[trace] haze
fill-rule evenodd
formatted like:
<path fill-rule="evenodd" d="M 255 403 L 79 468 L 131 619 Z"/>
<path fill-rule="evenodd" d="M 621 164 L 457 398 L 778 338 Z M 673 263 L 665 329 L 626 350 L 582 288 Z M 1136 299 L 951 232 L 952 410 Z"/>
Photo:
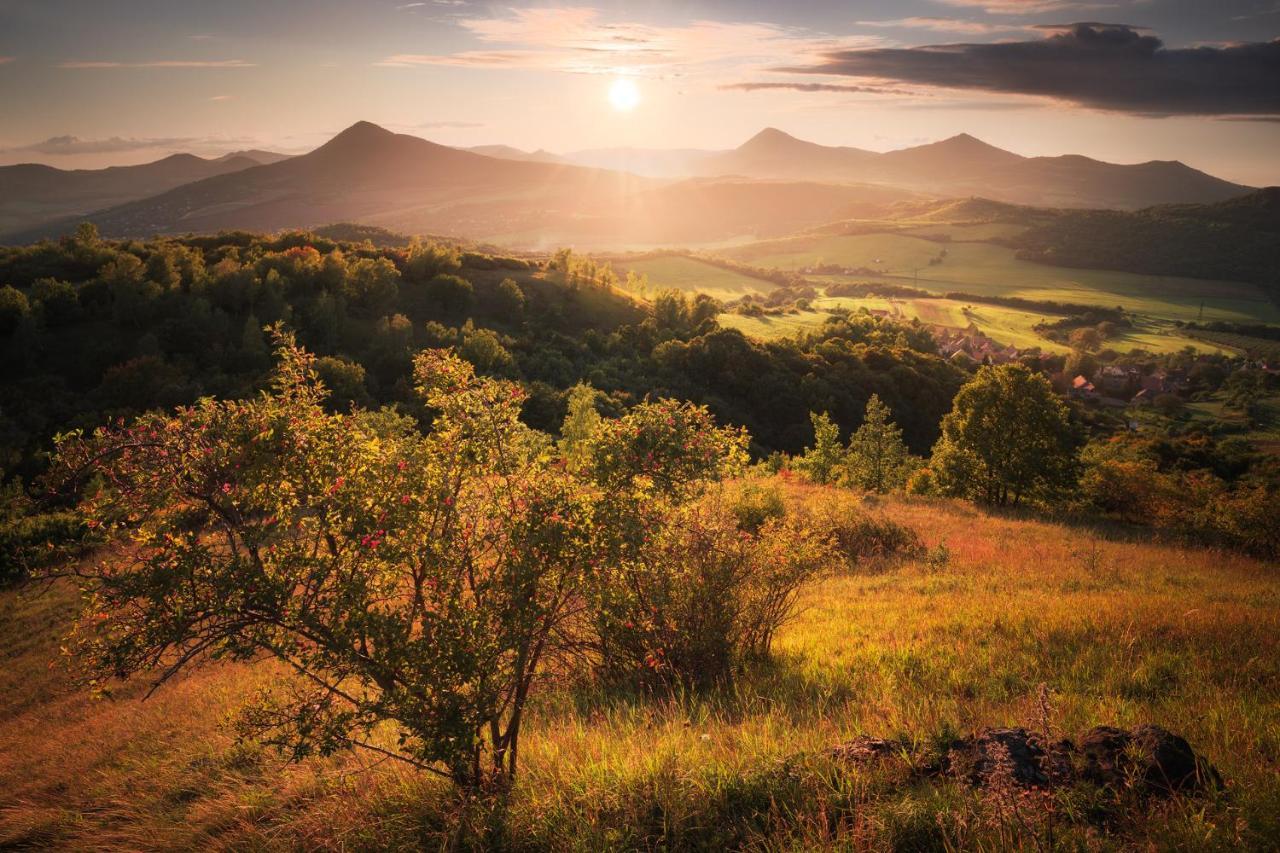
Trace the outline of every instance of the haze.
<path fill-rule="evenodd" d="M 1258 186 L 1280 182 L 1275 150 L 1280 146 L 1280 8 L 1271 0 L 1193 4 L 1166 1 L 1097 3 L 1062 0 L 911 0 L 907 2 L 700 3 L 496 4 L 460 0 L 360 3 L 331 0 L 208 3 L 141 0 L 112 4 L 70 0 L 0 3 L 0 164 L 35 162 L 76 169 L 148 162 L 178 150 L 207 157 L 255 147 L 295 154 L 311 150 L 359 119 L 452 146 L 499 144 L 561 153 L 612 147 L 731 149 L 767 125 L 819 143 L 885 151 L 970 133 L 1022 156 L 1080 154 L 1120 164 L 1175 159 L 1235 183 Z"/>

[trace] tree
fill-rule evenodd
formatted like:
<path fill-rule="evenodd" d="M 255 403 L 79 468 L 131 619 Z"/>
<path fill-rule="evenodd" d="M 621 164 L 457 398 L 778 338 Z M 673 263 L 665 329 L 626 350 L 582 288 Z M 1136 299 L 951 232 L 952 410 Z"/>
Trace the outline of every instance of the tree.
<path fill-rule="evenodd" d="M 595 406 L 600 392 L 585 383 L 578 383 L 570 390 L 568 398 L 568 410 L 560 430 L 561 436 L 558 445 L 561 454 L 571 467 L 582 468 L 588 460 L 588 443 L 602 420 Z"/>
<path fill-rule="evenodd" d="M 516 771 L 519 735 L 527 699 L 543 663 L 561 653 L 562 630 L 579 608 L 583 584 L 602 550 L 600 529 L 591 524 L 591 493 L 534 449 L 533 433 L 518 420 L 523 394 L 515 384 L 475 377 L 469 365 L 445 351 L 425 351 L 414 361 L 418 390 L 438 413 L 431 435 L 423 436 L 405 419 L 386 413 L 326 414 L 312 358 L 286 338 L 279 339 L 272 391 L 249 401 L 204 401 L 173 414 L 149 414 L 130 425 L 66 436 L 59 443 L 56 474 L 64 484 L 96 472 L 104 486 L 82 505 L 91 526 L 130 539 L 129 559 L 112 554 L 85 575 L 92 598 L 73 642 L 100 688 L 111 678 L 154 672 L 152 690 L 201 660 L 275 657 L 299 676 L 275 685 L 249 705 L 238 721 L 240 733 L 276 746 L 293 758 L 360 747 L 471 786 L 506 785 Z M 399 736 L 389 743 L 374 736 L 374 729 L 389 719 L 399 725 Z"/>
<path fill-rule="evenodd" d="M 872 394 L 867 403 L 863 423 L 851 437 L 844 462 L 844 474 L 850 484 L 863 489 L 882 493 L 903 487 L 910 473 L 909 454 L 902 437 L 902 431 L 890 418 L 891 413 L 876 394 Z"/>
<path fill-rule="evenodd" d="M 435 305 L 442 316 L 460 316 L 469 310 L 473 296 L 473 288 L 470 282 L 458 276 L 449 274 L 438 274 L 427 282 L 426 291 L 429 300 Z"/>
<path fill-rule="evenodd" d="M 8 334 L 14 331 L 30 314 L 30 304 L 26 295 L 21 291 L 9 285 L 0 287 L 0 333 Z"/>
<path fill-rule="evenodd" d="M 838 477 L 845 453 L 839 439 L 839 427 L 826 412 L 820 413 L 811 412 L 810 417 L 815 437 L 813 446 L 805 449 L 804 453 L 794 461 L 795 467 L 815 482 L 821 484 L 833 483 Z"/>
<path fill-rule="evenodd" d="M 378 316 L 387 310 L 396 300 L 400 275 L 393 263 L 387 258 L 370 259 L 364 258 L 349 264 L 342 288 L 342 293 L 348 300 L 351 305 L 359 309 L 367 316 Z"/>
<path fill-rule="evenodd" d="M 493 300 L 493 312 L 502 319 L 510 323 L 517 323 L 523 320 L 526 300 L 524 293 L 517 282 L 510 278 L 504 278 L 495 289 Z"/>
<path fill-rule="evenodd" d="M 1017 504 L 1024 498 L 1050 499 L 1057 490 L 1069 489 L 1075 475 L 1078 439 L 1065 404 L 1055 396 L 1046 377 L 1017 363 L 983 368 L 957 392 L 951 412 L 944 417 L 941 426 L 942 435 L 935 446 L 930 464 L 943 491 L 998 505 Z"/>
<path fill-rule="evenodd" d="M 50 326 L 60 326 L 68 324 L 78 319 L 81 313 L 77 289 L 71 284 L 51 278 L 41 278 L 34 283 L 31 294 L 33 300 L 38 306 L 45 323 Z"/>

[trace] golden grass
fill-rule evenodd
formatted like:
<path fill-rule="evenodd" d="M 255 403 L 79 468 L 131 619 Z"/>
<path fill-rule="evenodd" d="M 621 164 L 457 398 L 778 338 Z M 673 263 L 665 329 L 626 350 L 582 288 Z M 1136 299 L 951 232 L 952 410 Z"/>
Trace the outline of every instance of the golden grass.
<path fill-rule="evenodd" d="M 1275 568 L 1236 555 L 1154 542 L 1149 536 L 994 515 L 954 502 L 892 499 L 873 510 L 918 529 L 935 557 L 826 579 L 805 592 L 802 614 L 778 637 L 776 658 L 715 695 L 653 698 L 590 692 L 544 695 L 522 743 L 522 774 L 503 814 L 467 814 L 468 839 L 521 849 L 688 848 L 941 848 L 991 845 L 962 820 L 976 808 L 973 794 L 952 785 L 908 784 L 893 776 L 838 768 L 822 755 L 826 747 L 860 733 L 928 740 L 984 726 L 1033 723 L 1036 685 L 1052 689 L 1056 726 L 1069 735 L 1096 724 L 1157 723 L 1182 734 L 1220 768 L 1229 785 L 1226 797 L 1180 801 L 1131 818 L 1121 829 L 1077 828 L 1072 845 L 1273 849 L 1280 840 L 1280 591 Z M 69 589 L 56 588 L 40 598 L 0 595 L 0 744 L 0 847 L 409 849 L 440 846 L 452 839 L 458 806 L 441 784 L 385 764 L 365 768 L 354 756 L 285 766 L 276 755 L 235 743 L 219 725 L 243 697 L 281 674 L 272 664 L 210 667 L 165 687 L 146 703 L 137 701 L 144 685 L 130 685 L 112 700 L 92 701 L 72 685 L 56 649 L 74 603 Z M 792 500 L 805 500 L 816 490 L 789 485 Z"/>

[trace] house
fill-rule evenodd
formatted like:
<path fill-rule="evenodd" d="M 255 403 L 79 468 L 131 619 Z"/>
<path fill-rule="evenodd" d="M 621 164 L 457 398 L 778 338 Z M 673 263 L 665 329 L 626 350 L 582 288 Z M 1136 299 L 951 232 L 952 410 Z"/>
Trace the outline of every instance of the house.
<path fill-rule="evenodd" d="M 1109 365 L 1102 368 L 1099 375 L 1099 385 L 1103 393 L 1109 396 L 1117 398 L 1128 398 L 1139 385 L 1139 375 L 1136 370 L 1115 365 Z"/>
<path fill-rule="evenodd" d="M 1071 395 L 1082 398 L 1095 396 L 1096 392 L 1094 384 L 1086 377 L 1082 375 L 1078 375 L 1071 381 Z"/>
<path fill-rule="evenodd" d="M 1167 393 L 1170 389 L 1166 372 L 1161 370 L 1143 377 L 1140 381 L 1141 393 L 1146 393 L 1150 398 L 1154 398 L 1157 394 Z"/>

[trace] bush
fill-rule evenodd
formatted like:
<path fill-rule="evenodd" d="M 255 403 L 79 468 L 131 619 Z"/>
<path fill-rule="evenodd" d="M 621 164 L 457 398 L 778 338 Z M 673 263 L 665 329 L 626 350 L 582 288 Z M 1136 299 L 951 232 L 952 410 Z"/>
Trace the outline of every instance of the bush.
<path fill-rule="evenodd" d="M 848 570 L 853 570 L 871 561 L 879 561 L 895 557 L 914 557 L 924 554 L 924 548 L 916 532 L 911 528 L 883 517 L 874 517 L 866 513 L 852 496 L 842 494 L 823 499 L 807 511 L 809 527 L 829 537 L 837 559 Z"/>
<path fill-rule="evenodd" d="M 77 552 L 90 543 L 84 520 L 75 512 L 55 512 L 13 518 L 0 521 L 0 584 L 11 583 L 24 577 L 30 570 L 48 565 L 69 550 Z"/>
<path fill-rule="evenodd" d="M 785 503 L 779 490 L 773 485 L 747 481 L 740 485 L 732 498 L 730 509 L 736 519 L 739 528 L 753 534 L 757 534 L 767 521 L 784 517 L 786 513 Z"/>
<path fill-rule="evenodd" d="M 755 534 L 739 527 L 736 511 L 717 494 L 677 509 L 631 559 L 603 577 L 600 607 L 600 640 L 605 677 L 707 687 L 728 681 L 739 664 L 768 654 L 775 631 L 793 615 L 799 588 L 830 565 L 832 552 L 828 538 L 794 519 L 767 518 Z"/>

